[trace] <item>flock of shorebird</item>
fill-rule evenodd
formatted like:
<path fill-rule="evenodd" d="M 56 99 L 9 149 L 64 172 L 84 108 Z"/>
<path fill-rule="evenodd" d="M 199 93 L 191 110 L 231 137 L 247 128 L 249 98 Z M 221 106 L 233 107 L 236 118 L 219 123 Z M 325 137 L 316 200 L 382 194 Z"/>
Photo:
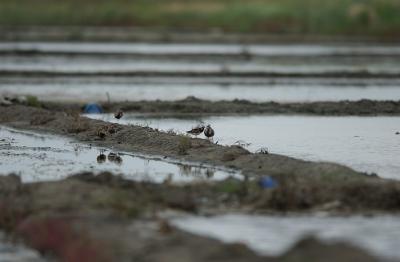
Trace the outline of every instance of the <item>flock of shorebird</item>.
<path fill-rule="evenodd" d="M 212 139 L 213 135 L 214 137 L 215 132 L 211 126 L 209 125 L 206 126 L 202 124 L 199 125 L 186 132 L 187 133 L 195 136 L 196 137 L 202 133 L 204 132 L 204 134 L 208 139 Z"/>
<path fill-rule="evenodd" d="M 194 135 L 196 137 L 202 133 L 204 132 L 204 134 L 208 139 L 212 139 L 215 133 L 214 129 L 209 125 L 205 126 L 204 124 L 200 124 L 186 132 L 188 134 Z M 120 119 L 122 118 L 124 113 L 123 112 L 122 110 L 119 110 L 113 114 L 116 119 Z"/>

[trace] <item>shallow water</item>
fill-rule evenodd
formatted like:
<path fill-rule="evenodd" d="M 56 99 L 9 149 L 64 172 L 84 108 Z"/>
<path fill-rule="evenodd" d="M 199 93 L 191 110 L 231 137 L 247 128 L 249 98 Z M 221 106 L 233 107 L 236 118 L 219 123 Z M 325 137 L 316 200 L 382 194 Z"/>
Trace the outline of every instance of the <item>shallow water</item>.
<path fill-rule="evenodd" d="M 40 257 L 39 253 L 22 245 L 13 243 L 10 243 L 6 238 L 2 232 L 0 232 L 0 261 L 3 262 L 42 262 L 47 261 Z"/>
<path fill-rule="evenodd" d="M 322 240 L 330 242 L 339 241 L 345 241 L 369 251 L 377 256 L 387 259 L 400 260 L 400 217 L 396 216 L 386 216 L 364 217 L 359 216 L 347 217 L 290 216 L 286 217 L 278 216 L 260 216 L 238 215 L 233 214 L 213 217 L 196 217 L 192 216 L 188 217 L 175 218 L 171 220 L 172 224 L 183 230 L 193 233 L 218 239 L 228 243 L 239 242 L 246 244 L 256 252 L 267 255 L 280 255 L 286 251 L 299 240 L 304 237 L 310 235 L 316 236 Z"/>
<path fill-rule="evenodd" d="M 239 173 L 223 169 L 186 163 L 179 163 L 169 159 L 163 159 L 154 157 L 117 152 L 118 156 L 109 155 L 111 151 L 106 150 L 100 158 L 99 156 L 102 149 L 74 142 L 66 138 L 57 136 L 39 134 L 25 131 L 20 131 L 4 127 L 0 127 L 0 173 L 3 174 L 15 173 L 21 176 L 22 180 L 25 182 L 62 179 L 72 174 L 83 171 L 90 171 L 94 172 L 109 171 L 118 174 L 122 172 L 125 178 L 141 181 L 163 182 L 167 179 L 172 182 L 180 183 L 196 181 L 215 180 L 219 180 L 224 179 L 230 176 L 235 176 L 239 177 Z"/>
<path fill-rule="evenodd" d="M 295 85 L 286 83 L 286 84 L 251 85 L 247 84 L 226 86 L 222 85 L 193 83 L 183 84 L 169 84 L 161 83 L 157 84 L 129 83 L 67 82 L 49 82 L 43 83 L 0 83 L 0 95 L 4 94 L 25 95 L 30 94 L 39 97 L 43 100 L 50 101 L 108 101 L 107 92 L 110 96 L 111 101 L 126 101 L 157 100 L 157 99 L 170 101 L 183 99 L 189 96 L 193 96 L 201 99 L 214 101 L 225 100 L 243 99 L 255 102 L 264 102 L 268 101 L 283 102 L 304 102 L 327 101 L 338 101 L 345 100 L 356 101 L 361 99 L 382 100 L 400 100 L 400 88 L 396 85 L 379 85 L 379 83 L 367 84 L 363 86 L 348 85 L 344 87 L 330 84 L 322 85 L 316 85 L 312 83 L 307 83 Z"/>
<path fill-rule="evenodd" d="M 109 92 L 112 101 L 136 100 L 175 100 L 193 96 L 203 99 L 214 100 L 224 100 L 245 99 L 257 102 L 269 101 L 286 102 L 329 101 L 370 99 L 375 100 L 400 100 L 400 77 L 353 77 L 349 78 L 329 76 L 323 73 L 367 73 L 400 74 L 400 46 L 394 45 L 371 46 L 357 45 L 236 45 L 190 44 L 106 43 L 23 43 L 0 43 L 0 71 L 5 70 L 4 75 L 0 75 L 0 94 L 31 94 L 46 100 L 93 101 L 105 101 Z M 50 76 L 42 75 L 17 76 L 26 72 L 47 72 Z M 102 77 L 96 73 L 106 73 L 112 75 Z M 127 73 L 122 76 L 112 76 L 113 73 Z M 212 73 L 206 77 L 201 76 L 202 73 Z M 234 73 L 250 74 L 246 76 L 241 76 Z M 289 73 L 296 74 L 289 77 L 284 75 Z M 269 73 L 279 73 L 275 77 Z M 191 73 L 201 74 L 195 77 Z M 62 73 L 58 75 L 51 76 L 54 73 Z M 322 74 L 318 78 L 314 74 Z"/>
<path fill-rule="evenodd" d="M 345 72 L 400 73 L 400 61 L 395 57 L 400 56 L 400 46 L 394 45 L 379 46 L 345 45 L 241 45 L 185 44 L 113 43 L 23 43 L 11 42 L 9 43 L 0 43 L 0 51 L 1 59 L 0 70 L 24 72 L 31 71 L 63 72 L 67 73 L 80 72 L 92 73 L 111 72 L 167 72 L 182 73 L 195 72 L 199 73 L 222 72 L 241 73 L 245 72 L 294 73 L 312 73 Z"/>
<path fill-rule="evenodd" d="M 0 65 L 0 71 L 31 72 L 41 71 L 63 73 L 101 73 L 105 72 L 110 73 L 131 72 L 170 73 L 226 73 L 228 72 L 232 74 L 239 73 L 274 73 L 287 74 L 291 73 L 306 74 L 317 74 L 341 72 L 346 72 L 350 73 L 355 72 L 383 73 L 400 74 L 400 64 L 385 63 L 351 64 L 335 64 L 329 63 L 323 64 L 301 63 L 293 64 L 262 62 L 229 62 L 197 61 L 176 61 L 172 59 L 165 61 L 138 60 L 132 59 L 128 60 L 114 59 L 105 59 L 100 56 L 95 59 L 64 59 L 26 58 L 22 59 L 2 57 L 2 62 Z"/>
<path fill-rule="evenodd" d="M 146 125 L 166 131 L 172 129 L 182 134 L 200 121 L 211 124 L 216 133 L 214 140 L 221 144 L 229 145 L 237 143 L 251 143 L 247 148 L 253 152 L 263 147 L 267 147 L 269 152 L 312 161 L 326 161 L 344 164 L 362 172 L 377 173 L 380 177 L 400 179 L 400 135 L 394 134 L 400 131 L 400 117 L 331 117 L 309 116 L 236 116 L 209 117 L 194 119 L 184 119 L 147 117 L 131 114 L 125 114 L 124 118 L 118 121 L 110 114 L 103 115 L 88 115 L 89 117 L 117 123 Z"/>

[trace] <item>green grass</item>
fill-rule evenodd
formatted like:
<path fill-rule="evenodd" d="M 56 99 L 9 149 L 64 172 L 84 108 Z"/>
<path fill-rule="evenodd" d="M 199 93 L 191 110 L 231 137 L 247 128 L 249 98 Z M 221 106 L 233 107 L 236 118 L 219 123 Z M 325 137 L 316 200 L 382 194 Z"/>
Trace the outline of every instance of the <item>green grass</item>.
<path fill-rule="evenodd" d="M 134 26 L 200 30 L 209 30 L 217 28 L 226 32 L 273 33 L 282 33 L 342 35 L 398 35 L 400 31 L 400 0 L 394 0 L 250 0 L 246 1 L 234 0 L 94 0 L 65 0 L 61 1 L 49 0 L 0 0 L 0 25 L 83 25 Z"/>
<path fill-rule="evenodd" d="M 41 104 L 36 96 L 31 95 L 27 95 L 29 96 L 26 96 L 26 103 L 28 106 L 37 107 L 41 107 Z"/>

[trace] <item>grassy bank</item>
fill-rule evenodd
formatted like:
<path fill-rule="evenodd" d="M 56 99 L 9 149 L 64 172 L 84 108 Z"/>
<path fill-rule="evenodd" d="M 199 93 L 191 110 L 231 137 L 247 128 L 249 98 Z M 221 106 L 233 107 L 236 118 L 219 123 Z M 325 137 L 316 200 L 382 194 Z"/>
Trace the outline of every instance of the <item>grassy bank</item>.
<path fill-rule="evenodd" d="M 0 25 L 4 26 L 49 25 L 70 26 L 74 25 L 99 26 L 136 26 L 158 28 L 169 28 L 186 30 L 207 31 L 218 29 L 226 32 L 267 33 L 327 35 L 399 36 L 400 20 L 400 2 L 396 0 L 340 0 L 336 1 L 320 0 L 257 0 L 245 1 L 233 0 L 205 1 L 195 0 L 188 1 L 178 0 L 117 0 L 113 1 L 101 0 L 66 0 L 62 1 L 42 0 L 33 1 L 29 0 L 1 0 L 0 5 Z"/>

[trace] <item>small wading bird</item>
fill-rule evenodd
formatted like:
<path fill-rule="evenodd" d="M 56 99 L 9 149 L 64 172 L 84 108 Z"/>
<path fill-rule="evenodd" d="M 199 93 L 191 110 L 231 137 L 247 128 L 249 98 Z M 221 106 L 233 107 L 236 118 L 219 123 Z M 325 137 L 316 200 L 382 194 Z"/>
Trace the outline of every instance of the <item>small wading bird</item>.
<path fill-rule="evenodd" d="M 186 132 L 186 133 L 191 134 L 197 137 L 199 135 L 203 132 L 205 128 L 204 125 L 200 124 L 202 125 L 199 125 Z"/>
<path fill-rule="evenodd" d="M 209 139 L 213 137 L 215 133 L 213 129 L 212 129 L 210 125 L 206 125 L 208 126 L 204 129 L 204 135 Z"/>
<path fill-rule="evenodd" d="M 123 116 L 123 112 L 121 109 L 119 110 L 118 111 L 114 113 L 114 117 L 117 119 L 121 119 Z"/>

